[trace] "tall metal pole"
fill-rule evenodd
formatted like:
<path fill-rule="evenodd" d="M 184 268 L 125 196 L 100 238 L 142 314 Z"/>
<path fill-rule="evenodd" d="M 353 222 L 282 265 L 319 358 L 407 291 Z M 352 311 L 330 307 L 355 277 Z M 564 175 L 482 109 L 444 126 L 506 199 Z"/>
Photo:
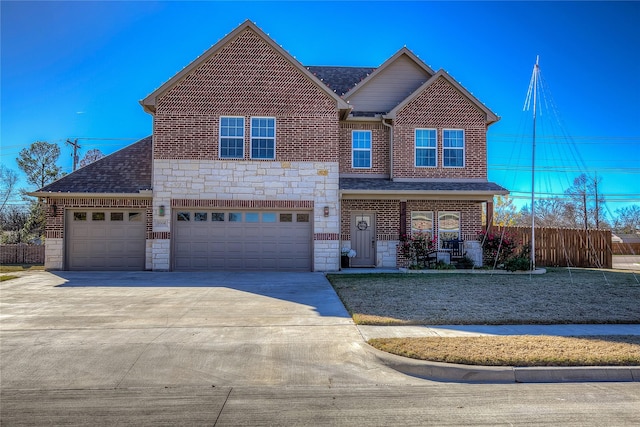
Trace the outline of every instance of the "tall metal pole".
<path fill-rule="evenodd" d="M 531 204 L 531 271 L 535 270 L 536 266 L 535 251 L 535 159 L 536 137 L 536 124 L 537 102 L 537 89 L 539 69 L 539 55 L 536 58 L 536 63 L 534 67 L 532 79 L 533 79 L 533 121 L 532 144 L 532 181 Z"/>

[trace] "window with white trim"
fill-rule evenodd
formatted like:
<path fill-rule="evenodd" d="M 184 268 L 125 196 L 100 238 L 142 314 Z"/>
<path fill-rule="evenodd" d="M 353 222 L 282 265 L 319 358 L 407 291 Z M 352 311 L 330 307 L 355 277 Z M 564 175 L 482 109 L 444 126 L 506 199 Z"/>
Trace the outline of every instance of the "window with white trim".
<path fill-rule="evenodd" d="M 365 130 L 354 130 L 352 133 L 352 168 L 371 168 L 371 131 Z"/>
<path fill-rule="evenodd" d="M 415 167 L 436 167 L 437 163 L 437 134 L 436 129 L 415 129 Z"/>
<path fill-rule="evenodd" d="M 442 247 L 442 242 L 449 240 L 456 240 L 460 239 L 460 212 L 438 212 L 438 242 L 440 247 Z"/>
<path fill-rule="evenodd" d="M 236 117 L 220 116 L 219 143 L 219 158 L 244 158 L 244 117 Z"/>
<path fill-rule="evenodd" d="M 414 235 L 421 233 L 433 238 L 433 212 L 421 211 L 411 211 L 411 234 Z"/>
<path fill-rule="evenodd" d="M 275 159 L 275 118 L 271 117 L 251 117 L 251 159 Z"/>
<path fill-rule="evenodd" d="M 464 153 L 465 141 L 464 130 L 460 129 L 443 129 L 443 167 L 464 167 Z"/>

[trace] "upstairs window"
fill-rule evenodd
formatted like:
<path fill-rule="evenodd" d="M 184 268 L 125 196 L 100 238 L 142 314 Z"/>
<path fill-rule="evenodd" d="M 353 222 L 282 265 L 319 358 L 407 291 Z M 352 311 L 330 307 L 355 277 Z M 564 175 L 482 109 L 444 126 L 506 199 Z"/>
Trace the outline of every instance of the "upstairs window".
<path fill-rule="evenodd" d="M 238 158 L 242 159 L 244 156 L 244 117 L 220 117 L 219 153 L 219 158 Z"/>
<path fill-rule="evenodd" d="M 352 168 L 371 168 L 371 131 L 352 131 Z"/>
<path fill-rule="evenodd" d="M 437 144 L 436 129 L 415 129 L 415 167 L 436 167 L 437 163 Z"/>
<path fill-rule="evenodd" d="M 464 147 L 465 145 L 464 130 L 460 129 L 443 129 L 443 167 L 464 167 Z"/>
<path fill-rule="evenodd" d="M 275 118 L 269 117 L 251 117 L 251 159 L 275 159 Z"/>

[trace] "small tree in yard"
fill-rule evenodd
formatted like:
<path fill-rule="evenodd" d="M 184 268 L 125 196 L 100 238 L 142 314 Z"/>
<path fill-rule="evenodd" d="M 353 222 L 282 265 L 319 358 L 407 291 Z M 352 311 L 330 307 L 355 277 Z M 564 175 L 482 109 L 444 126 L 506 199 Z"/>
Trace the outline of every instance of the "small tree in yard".
<path fill-rule="evenodd" d="M 500 231 L 495 233 L 491 232 L 487 233 L 483 231 L 479 235 L 478 239 L 481 243 L 483 251 L 483 261 L 486 265 L 495 266 L 503 266 L 507 260 L 513 256 L 518 246 L 518 243 L 515 238 L 509 233 Z"/>

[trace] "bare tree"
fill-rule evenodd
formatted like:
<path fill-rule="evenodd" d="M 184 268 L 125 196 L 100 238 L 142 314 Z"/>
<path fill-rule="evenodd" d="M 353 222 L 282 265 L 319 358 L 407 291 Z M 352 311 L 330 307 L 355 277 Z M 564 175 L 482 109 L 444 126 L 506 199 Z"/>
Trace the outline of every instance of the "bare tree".
<path fill-rule="evenodd" d="M 90 149 L 92 150 L 88 150 L 84 157 L 80 160 L 79 164 L 80 168 L 88 165 L 106 156 L 98 149 Z"/>
<path fill-rule="evenodd" d="M 583 229 L 594 228 L 599 229 L 605 219 L 604 206 L 605 198 L 600 194 L 599 187 L 602 180 L 596 176 L 592 178 L 585 174 L 580 174 L 574 181 L 572 186 L 565 190 L 565 194 L 569 197 L 569 203 L 572 207 L 575 220 L 575 225 Z"/>
<path fill-rule="evenodd" d="M 614 223 L 614 228 L 618 231 L 624 233 L 635 233 L 640 231 L 640 205 L 632 205 L 630 206 L 621 208 L 616 210 L 617 217 Z"/>
<path fill-rule="evenodd" d="M 15 193 L 18 180 L 18 174 L 13 170 L 8 168 L 3 165 L 0 165 L 0 212 L 4 211 L 7 203 Z"/>

